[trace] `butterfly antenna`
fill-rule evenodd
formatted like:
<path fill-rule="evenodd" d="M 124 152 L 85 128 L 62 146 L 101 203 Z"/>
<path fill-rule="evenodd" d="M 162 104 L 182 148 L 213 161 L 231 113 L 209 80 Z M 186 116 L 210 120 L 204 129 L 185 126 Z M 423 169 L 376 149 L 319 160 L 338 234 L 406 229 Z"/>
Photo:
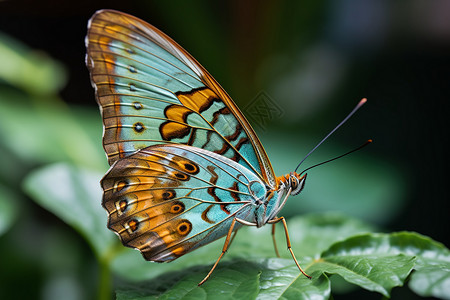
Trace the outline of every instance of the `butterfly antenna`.
<path fill-rule="evenodd" d="M 325 164 L 343 157 L 361 149 L 373 142 L 372 141 L 371 138 L 364 143 L 358 147 L 354 149 L 343 154 L 333 158 L 320 163 L 314 165 L 309 167 L 302 171 L 299 175 L 300 175 L 309 170 L 318 166 Z"/>
<path fill-rule="evenodd" d="M 358 110 L 361 106 L 367 102 L 367 98 L 363 98 L 345 118 L 330 132 L 306 155 L 296 167 L 294 172 L 297 172 L 298 169 L 303 162 L 329 137 L 340 127 Z M 352 151 L 350 151 L 350 153 L 352 152 L 358 150 L 363 147 L 360 147 Z M 343 155 L 342 156 L 348 155 L 349 153 L 348 153 Z M 338 158 L 334 158 L 329 161 L 336 159 Z"/>

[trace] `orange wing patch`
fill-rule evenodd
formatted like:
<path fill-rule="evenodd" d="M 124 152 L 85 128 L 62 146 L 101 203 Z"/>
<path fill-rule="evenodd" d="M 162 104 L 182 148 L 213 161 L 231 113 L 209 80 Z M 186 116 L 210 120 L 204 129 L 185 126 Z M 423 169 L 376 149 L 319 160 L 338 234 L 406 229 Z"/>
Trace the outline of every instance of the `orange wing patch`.
<path fill-rule="evenodd" d="M 182 138 L 186 136 L 191 133 L 192 127 L 187 124 L 187 117 L 194 112 L 190 109 L 180 105 L 173 104 L 167 107 L 164 112 L 165 115 L 169 121 L 167 121 L 160 125 L 160 128 L 159 128 L 161 136 L 164 140 L 169 141 L 176 138 Z"/>
<path fill-rule="evenodd" d="M 204 88 L 194 89 L 189 92 L 178 92 L 176 95 L 177 97 L 183 105 L 197 112 L 201 113 L 206 110 L 212 105 L 214 101 L 218 101 L 222 102 L 218 96 L 209 88 L 203 87 Z"/>

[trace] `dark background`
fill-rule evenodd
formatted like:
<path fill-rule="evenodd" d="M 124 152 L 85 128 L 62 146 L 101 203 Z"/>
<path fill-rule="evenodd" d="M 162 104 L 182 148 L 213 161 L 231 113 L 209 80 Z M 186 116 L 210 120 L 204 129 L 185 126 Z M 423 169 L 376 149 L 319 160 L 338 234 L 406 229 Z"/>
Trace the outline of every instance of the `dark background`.
<path fill-rule="evenodd" d="M 269 121 L 267 128 L 256 129 L 266 147 L 275 131 L 285 138 L 283 148 L 300 159 L 305 153 L 297 151 L 291 140 L 297 141 L 304 132 L 317 142 L 328 131 L 364 96 L 370 100 L 351 121 L 331 139 L 343 149 L 349 149 L 372 137 L 375 143 L 364 150 L 364 155 L 389 166 L 386 172 L 395 171 L 394 184 L 400 202 L 391 218 L 377 223 L 388 231 L 410 230 L 418 232 L 450 246 L 449 198 L 447 190 L 448 178 L 448 121 L 450 89 L 450 2 L 446 1 L 289 1 L 231 1 L 219 3 L 204 1 L 74 1 L 0 1 L 0 31 L 30 48 L 63 63 L 68 80 L 57 93 L 66 104 L 97 109 L 84 60 L 85 51 L 84 40 L 88 20 L 97 9 L 112 8 L 138 16 L 164 31 L 197 58 L 222 85 L 242 109 L 262 90 L 283 109 L 283 116 Z M 29 283 L 44 272 L 42 264 L 31 259 L 14 258 L 18 270 L 24 273 L 22 283 L 17 283 L 17 272 L 7 281 L 11 284 L 29 284 L 36 295 L 42 295 L 42 282 Z M 25 201 L 27 213 L 22 217 L 31 218 L 46 230 L 66 224 L 31 201 Z M 0 238 L 3 254 L 10 258 L 15 246 L 12 235 L 31 232 L 26 230 L 18 231 L 20 218 L 9 233 Z M 80 246 L 82 258 L 93 260 L 87 246 Z M 3 183 L 14 188 L 21 184 L 3 178 Z M 80 239 L 67 227 L 65 231 L 74 240 Z M 7 172 L 14 164 L 1 166 Z M 315 180 L 320 180 L 320 171 L 315 171 Z M 95 283 L 86 283 L 87 292 Z M 0 81 L 10 89 L 16 86 Z M 270 157 L 275 168 L 277 158 Z M 22 116 L 16 116 L 20 127 Z M 297 162 L 290 162 L 293 170 Z M 307 144 L 307 150 L 315 144 Z"/>

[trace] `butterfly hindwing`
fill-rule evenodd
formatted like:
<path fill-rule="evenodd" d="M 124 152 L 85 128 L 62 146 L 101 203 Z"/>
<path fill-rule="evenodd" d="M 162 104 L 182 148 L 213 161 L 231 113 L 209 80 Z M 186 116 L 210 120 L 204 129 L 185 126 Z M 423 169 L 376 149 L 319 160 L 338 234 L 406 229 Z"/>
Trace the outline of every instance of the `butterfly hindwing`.
<path fill-rule="evenodd" d="M 90 21 L 87 39 L 87 63 L 102 112 L 104 123 L 104 147 L 111 164 L 121 158 L 127 157 L 137 150 L 159 144 L 183 144 L 205 149 L 224 156 L 251 170 L 270 186 L 275 186 L 275 179 L 272 168 L 264 150 L 250 125 L 231 99 L 220 86 L 198 62 L 170 38 L 156 28 L 137 18 L 123 13 L 109 10 L 103 10 L 95 14 Z"/>
<path fill-rule="evenodd" d="M 172 260 L 186 253 L 226 235 L 232 219 L 236 217 L 249 221 L 254 221 L 253 202 L 265 196 L 265 184 L 254 174 L 235 162 L 209 151 L 183 145 L 157 145 L 145 148 L 116 162 L 101 181 L 104 192 L 103 205 L 109 213 L 108 227 L 119 234 L 124 245 L 139 249 L 147 260 L 162 262 Z"/>

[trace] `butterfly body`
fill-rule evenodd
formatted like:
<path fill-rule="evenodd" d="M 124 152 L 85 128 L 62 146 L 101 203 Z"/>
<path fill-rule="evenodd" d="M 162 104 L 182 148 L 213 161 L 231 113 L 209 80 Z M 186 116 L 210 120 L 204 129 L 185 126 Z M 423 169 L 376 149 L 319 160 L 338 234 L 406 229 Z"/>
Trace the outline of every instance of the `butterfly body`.
<path fill-rule="evenodd" d="M 86 61 L 96 93 L 96 98 L 101 110 L 104 126 L 103 145 L 111 167 L 101 182 L 104 192 L 102 204 L 109 214 L 108 227 L 117 233 L 125 246 L 139 249 L 147 260 L 162 262 L 170 261 L 226 235 L 224 248 L 214 268 L 228 247 L 231 234 L 244 225 L 260 227 L 268 223 L 282 222 L 286 231 L 285 219 L 276 217 L 290 195 L 302 191 L 306 177 L 293 172 L 285 176 L 275 177 L 271 164 L 263 147 L 249 123 L 229 96 L 207 71 L 187 52 L 161 31 L 139 19 L 117 11 L 103 10 L 98 12 L 90 19 L 88 27 Z M 288 248 L 301 271 L 292 251 L 288 240 Z"/>

